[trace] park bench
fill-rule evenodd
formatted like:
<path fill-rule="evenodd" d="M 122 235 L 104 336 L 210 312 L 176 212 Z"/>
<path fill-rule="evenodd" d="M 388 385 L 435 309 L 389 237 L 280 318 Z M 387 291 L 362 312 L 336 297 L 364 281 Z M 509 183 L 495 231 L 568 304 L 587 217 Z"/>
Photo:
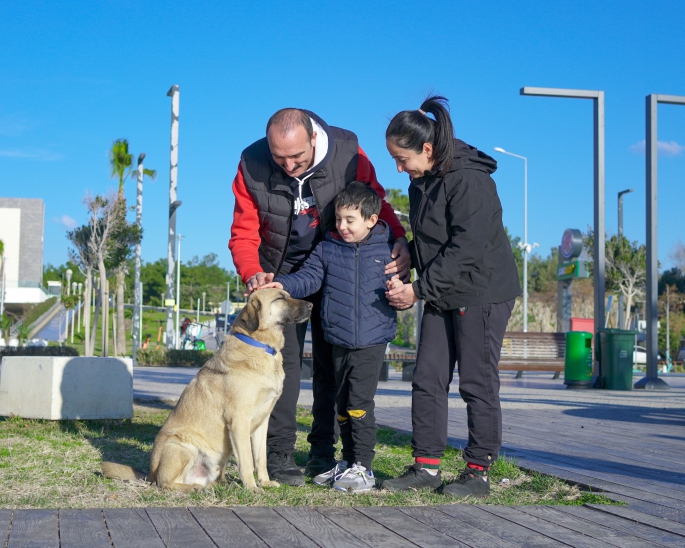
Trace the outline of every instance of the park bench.
<path fill-rule="evenodd" d="M 566 343 L 564 333 L 512 332 L 506 332 L 503 341 L 499 365 L 500 370 L 512 370 L 517 371 L 517 379 L 522 376 L 523 371 L 547 371 L 554 372 L 554 379 L 559 378 L 559 373 L 564 371 L 564 366 Z"/>
<path fill-rule="evenodd" d="M 498 370 L 517 371 L 517 378 L 521 378 L 524 371 L 548 371 L 554 373 L 554 379 L 559 378 L 559 373 L 564 371 L 564 367 L 566 343 L 564 333 L 512 332 L 505 332 Z M 400 363 L 402 367 L 402 381 L 413 381 L 413 370 L 416 359 L 416 354 L 407 352 L 386 353 L 380 381 L 388 381 L 388 369 L 390 362 Z M 311 352 L 304 352 L 303 357 L 302 379 L 311 379 Z"/>
<path fill-rule="evenodd" d="M 416 359 L 416 354 L 409 352 L 390 352 L 385 354 L 385 359 L 381 371 L 379 380 L 383 382 L 388 380 L 388 375 L 390 363 L 393 362 L 394 367 L 400 365 L 402 373 L 402 380 L 406 380 L 411 381 L 413 376 L 413 369 Z M 303 352 L 301 379 L 312 379 L 312 352 Z"/>

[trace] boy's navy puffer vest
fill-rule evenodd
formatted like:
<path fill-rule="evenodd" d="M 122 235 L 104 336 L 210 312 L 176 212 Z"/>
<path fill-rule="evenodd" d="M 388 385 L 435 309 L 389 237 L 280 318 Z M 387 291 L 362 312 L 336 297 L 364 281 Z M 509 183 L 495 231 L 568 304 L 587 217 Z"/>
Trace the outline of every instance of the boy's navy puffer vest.
<path fill-rule="evenodd" d="M 386 265 L 392 261 L 391 255 L 393 238 L 391 228 L 380 219 L 366 240 L 360 243 L 345 243 L 336 231 L 327 233 L 324 241 L 318 244 L 300 270 L 293 274 L 278 276 L 273 280 L 281 283 L 294 298 L 302 298 L 315 293 L 323 286 L 322 321 L 326 340 L 330 343 L 341 347 L 358 349 L 390 342 L 394 339 L 397 326 L 395 309 L 391 307 L 385 296 L 387 277 L 384 272 Z"/>

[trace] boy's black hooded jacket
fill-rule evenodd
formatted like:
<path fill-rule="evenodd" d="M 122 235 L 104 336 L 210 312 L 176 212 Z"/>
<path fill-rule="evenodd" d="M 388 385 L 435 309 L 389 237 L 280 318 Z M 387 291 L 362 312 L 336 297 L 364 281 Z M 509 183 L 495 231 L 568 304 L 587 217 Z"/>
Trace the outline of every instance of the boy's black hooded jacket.
<path fill-rule="evenodd" d="M 410 220 L 414 238 L 410 245 L 413 265 L 419 276 L 412 286 L 416 295 L 443 311 L 464 307 L 505 302 L 521 294 L 519 279 L 510 243 L 502 223 L 502 208 L 494 182 L 490 175 L 496 170 L 496 160 L 459 140 L 455 140 L 455 155 L 445 176 L 434 173 L 412 180 L 409 188 L 410 208 Z"/>

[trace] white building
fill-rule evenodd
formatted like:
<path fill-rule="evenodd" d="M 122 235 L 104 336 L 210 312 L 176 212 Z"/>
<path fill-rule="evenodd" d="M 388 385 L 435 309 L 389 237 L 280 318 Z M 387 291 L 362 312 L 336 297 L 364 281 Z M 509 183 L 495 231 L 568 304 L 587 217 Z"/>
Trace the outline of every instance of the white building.
<path fill-rule="evenodd" d="M 48 296 L 42 285 L 43 266 L 44 204 L 43 199 L 15 198 L 0 198 L 0 238 L 4 245 L 4 270 L 5 304 L 36 303 L 45 301 Z"/>

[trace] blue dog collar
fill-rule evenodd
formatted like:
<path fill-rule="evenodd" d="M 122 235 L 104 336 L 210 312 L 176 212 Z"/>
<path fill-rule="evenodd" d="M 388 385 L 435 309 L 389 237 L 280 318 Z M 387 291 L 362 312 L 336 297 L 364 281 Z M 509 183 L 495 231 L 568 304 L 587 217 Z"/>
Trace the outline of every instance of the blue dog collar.
<path fill-rule="evenodd" d="M 247 344 L 260 348 L 264 349 L 266 353 L 273 355 L 277 353 L 276 349 L 270 346 L 260 342 L 246 335 L 239 333 L 233 333 L 233 337 L 234 336 L 242 341 Z"/>

